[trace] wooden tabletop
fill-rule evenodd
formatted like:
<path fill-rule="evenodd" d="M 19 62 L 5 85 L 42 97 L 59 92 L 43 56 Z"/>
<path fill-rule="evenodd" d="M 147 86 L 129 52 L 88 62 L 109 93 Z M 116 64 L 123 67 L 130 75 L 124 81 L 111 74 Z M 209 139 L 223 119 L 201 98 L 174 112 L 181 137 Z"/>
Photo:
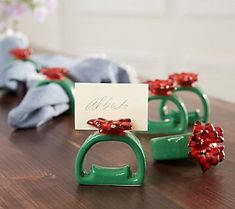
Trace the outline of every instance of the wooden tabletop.
<path fill-rule="evenodd" d="M 144 185 L 140 187 L 85 186 L 78 186 L 74 174 L 74 160 L 81 145 L 91 132 L 74 130 L 73 116 L 65 114 L 54 119 L 37 129 L 14 130 L 7 123 L 8 112 L 20 102 L 21 97 L 1 91 L 0 96 L 0 192 L 0 208 L 6 208 L 19 209 L 23 208 L 58 209 L 71 209 L 75 208 L 88 209 L 123 209 L 184 208 L 188 209 L 209 208 L 235 208 L 235 105 L 216 99 L 211 99 L 211 113 L 210 122 L 223 127 L 225 132 L 226 159 L 216 167 L 212 167 L 205 173 L 201 172 L 199 163 L 193 159 L 163 162 L 155 162 L 151 159 L 149 143 L 149 139 L 158 135 L 137 134 L 147 154 L 147 171 Z M 98 143 L 89 151 L 87 159 L 87 168 L 92 163 L 107 166 L 120 166 L 128 163 L 136 170 L 136 160 L 130 148 L 125 144 L 114 142 Z M 195 103 L 195 99 L 187 95 L 186 99 L 191 104 Z M 150 116 L 155 112 L 155 107 L 150 107 Z"/>

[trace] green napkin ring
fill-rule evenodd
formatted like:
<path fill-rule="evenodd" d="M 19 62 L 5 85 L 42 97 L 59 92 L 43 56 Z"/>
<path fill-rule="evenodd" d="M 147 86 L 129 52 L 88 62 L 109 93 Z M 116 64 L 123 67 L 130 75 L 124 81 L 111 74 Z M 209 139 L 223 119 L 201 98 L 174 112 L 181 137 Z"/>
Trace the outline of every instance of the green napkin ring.
<path fill-rule="evenodd" d="M 39 81 L 37 84 L 37 86 L 42 86 L 47 85 L 53 83 L 60 85 L 68 96 L 69 97 L 70 111 L 73 112 L 74 112 L 74 84 L 71 80 L 67 78 L 63 78 L 62 80 L 52 80 L 48 79 Z"/>
<path fill-rule="evenodd" d="M 7 64 L 7 66 L 10 66 L 14 61 L 19 60 L 23 61 L 24 62 L 31 62 L 35 67 L 35 71 L 39 73 L 40 71 L 41 66 L 36 62 L 30 58 L 29 58 L 33 51 L 33 49 L 29 47 L 27 48 L 14 48 L 9 51 L 9 52 L 12 56 L 12 59 L 9 60 Z"/>
<path fill-rule="evenodd" d="M 79 184 L 90 185 L 103 185 L 126 186 L 140 186 L 144 181 L 146 166 L 146 159 L 145 154 L 140 142 L 137 137 L 130 132 L 125 131 L 124 135 L 103 134 L 97 133 L 89 136 L 85 141 L 81 147 L 77 155 L 75 163 L 75 173 L 77 180 Z M 102 142 L 106 142 L 108 141 L 115 141 L 122 142 L 127 144 L 131 147 L 135 154 L 137 159 L 138 169 L 135 173 L 132 172 L 129 165 L 126 165 L 122 167 L 104 167 L 93 164 L 92 165 L 89 171 L 86 171 L 84 167 L 85 163 L 85 157 L 88 151 L 91 147 L 97 143 Z"/>
<path fill-rule="evenodd" d="M 151 139 L 150 144 L 151 149 L 151 153 L 153 160 L 159 160 L 157 161 L 168 160 L 172 160 L 188 158 L 188 154 L 190 150 L 188 146 L 188 137 L 193 134 L 191 133 L 188 133 L 184 134 L 176 136 L 168 136 L 155 138 Z"/>
<path fill-rule="evenodd" d="M 41 67 L 38 63 L 31 59 L 26 59 L 28 60 L 22 60 L 26 62 L 27 62 L 27 61 L 32 63 L 35 67 L 35 70 L 38 74 L 40 71 Z"/>
<path fill-rule="evenodd" d="M 40 67 L 41 69 L 40 65 L 33 60 L 31 59 L 28 59 L 24 60 L 20 60 L 23 62 L 29 62 L 33 64 L 35 68 L 35 70 L 38 74 L 40 71 Z M 7 61 L 3 69 L 6 70 L 8 70 L 15 61 L 17 61 L 17 59 L 12 59 L 8 61 Z"/>
<path fill-rule="evenodd" d="M 198 96 L 199 97 L 202 104 L 203 111 L 202 115 L 199 114 L 201 114 L 199 109 L 196 110 L 191 112 L 188 112 L 188 121 L 191 125 L 192 124 L 196 121 L 198 121 L 207 122 L 208 120 L 210 111 L 209 106 L 209 101 L 207 96 L 200 88 L 196 86 L 190 86 L 186 87 L 181 86 L 183 87 L 177 87 L 177 89 L 173 92 L 183 91 L 187 91 L 192 92 Z M 174 118 L 177 122 L 180 120 L 180 116 L 178 112 L 172 111 L 168 114 L 166 114 L 164 110 L 166 106 L 166 101 L 162 101 L 160 104 L 160 111 L 161 119 Z"/>
<path fill-rule="evenodd" d="M 156 121 L 148 120 L 148 133 L 167 133 L 171 134 L 180 133 L 185 131 L 188 125 L 188 119 L 187 112 L 185 106 L 183 102 L 180 98 L 175 95 L 169 95 L 171 96 L 163 95 L 152 95 L 154 96 L 149 96 L 148 100 L 149 102 L 153 100 L 161 100 L 161 103 L 164 104 L 168 101 L 170 101 L 174 103 L 178 109 L 177 113 L 179 117 L 177 120 L 173 117 L 168 117 L 166 118 L 162 117 L 162 113 L 160 110 L 160 121 Z M 162 110 L 162 108 L 159 109 Z"/>

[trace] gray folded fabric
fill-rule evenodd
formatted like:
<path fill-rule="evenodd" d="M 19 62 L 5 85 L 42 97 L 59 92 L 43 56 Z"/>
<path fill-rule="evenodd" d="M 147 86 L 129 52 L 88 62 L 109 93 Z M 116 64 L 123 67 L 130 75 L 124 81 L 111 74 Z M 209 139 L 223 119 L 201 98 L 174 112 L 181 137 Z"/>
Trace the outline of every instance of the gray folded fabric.
<path fill-rule="evenodd" d="M 21 128 L 38 127 L 54 117 L 55 117 L 65 112 L 69 109 L 69 99 L 62 87 L 56 84 L 51 84 L 43 86 L 30 88 L 20 104 L 15 108 L 10 111 L 8 117 L 8 122 L 12 127 L 17 128 Z"/>
<path fill-rule="evenodd" d="M 128 66 L 122 66 L 100 55 L 87 57 L 79 60 L 76 58 L 58 55 L 51 55 L 42 54 L 38 55 L 32 55 L 32 59 L 38 63 L 44 66 L 51 67 L 55 66 L 55 62 L 58 66 L 68 68 L 71 79 L 76 82 L 97 83 L 130 83 L 137 82 L 137 78 L 135 70 Z"/>
<path fill-rule="evenodd" d="M 5 87 L 14 91 L 18 88 L 19 83 L 26 83 L 28 87 L 31 87 L 22 101 L 19 106 L 10 111 L 8 118 L 9 123 L 12 127 L 19 128 L 37 127 L 43 124 L 49 120 L 63 113 L 69 109 L 69 98 L 62 88 L 56 84 L 50 84 L 45 86 L 37 87 L 33 86 L 45 76 L 39 74 L 35 71 L 35 67 L 31 62 L 18 60 L 10 64 L 8 62 L 11 58 L 9 51 L 12 48 L 24 48 L 28 45 L 22 40 L 15 37 L 8 37 L 0 41 L 0 87 Z M 137 78 L 135 70 L 128 66 L 122 66 L 106 58 L 100 56 L 90 57 L 80 60 L 77 59 L 59 55 L 52 55 L 40 54 L 38 55 L 33 55 L 31 58 L 42 66 L 49 67 L 64 67 L 68 69 L 71 78 L 76 82 L 99 83 L 124 83 L 137 82 Z"/>
<path fill-rule="evenodd" d="M 32 86 L 39 80 L 43 79 L 44 77 L 43 75 L 39 74 L 35 71 L 35 66 L 31 62 L 27 61 L 15 60 L 17 61 L 9 62 L 13 59 L 9 52 L 13 48 L 24 48 L 29 47 L 27 43 L 24 39 L 17 36 L 7 36 L 0 41 L 0 88 L 6 88 L 12 91 L 16 91 L 19 87 L 20 84 L 25 84 L 28 88 Z M 78 62 L 77 59 L 59 55 L 53 55 L 39 54 L 37 55 L 32 55 L 31 59 L 43 66 L 52 67 L 58 66 L 60 67 L 71 68 L 74 64 Z"/>
<path fill-rule="evenodd" d="M 27 87 L 29 87 L 35 82 L 43 78 L 44 78 L 44 76 L 40 74 L 38 74 L 35 70 L 35 66 L 30 62 L 18 60 L 16 61 L 15 61 L 7 67 L 6 68 L 1 70 L 0 73 L 0 88 L 5 88 L 15 91 L 17 90 L 20 83 L 25 83 Z"/>
<path fill-rule="evenodd" d="M 9 35 L 0 40 L 0 88 L 7 88 L 13 91 L 17 90 L 20 83 L 26 83 L 33 80 L 37 80 L 42 79 L 42 76 L 39 76 L 35 71 L 35 66 L 30 62 L 26 62 L 19 60 L 12 62 L 13 57 L 10 55 L 9 51 L 14 48 L 24 48 L 28 47 L 28 45 L 27 41 L 23 38 L 18 36 L 10 35 Z"/>
<path fill-rule="evenodd" d="M 31 59 L 37 63 L 42 66 L 49 67 L 64 67 L 68 69 L 70 73 L 70 78 L 76 82 L 99 83 L 128 83 L 137 82 L 137 78 L 135 70 L 128 66 L 122 66 L 102 56 L 92 56 L 81 60 L 71 57 L 58 55 L 38 54 L 36 55 L 32 55 Z M 0 88 L 6 87 L 14 91 L 18 88 L 18 83 L 26 83 L 28 87 L 35 83 L 35 81 L 43 78 L 35 72 L 35 67 L 32 63 L 28 62 L 20 61 L 16 61 L 9 65 L 9 62 L 12 58 L 9 53 L 10 49 L 15 48 L 23 48 L 28 47 L 28 43 L 22 37 L 11 35 L 12 36 L 7 36 L 0 41 Z"/>
<path fill-rule="evenodd" d="M 80 61 L 77 65 L 75 65 L 70 69 L 70 73 L 74 80 L 81 82 L 92 83 L 128 83 L 137 82 L 137 78 L 135 70 L 134 70 L 129 66 L 121 66 L 110 60 L 106 58 L 103 58 L 98 56 L 96 57 L 89 57 Z"/>
<path fill-rule="evenodd" d="M 35 61 L 36 63 L 40 63 L 41 66 L 48 67 L 57 67 L 57 66 L 69 69 L 71 68 L 78 63 L 78 59 L 76 58 L 71 57 L 67 56 L 60 55 L 42 54 L 33 54 L 31 57 L 31 59 Z"/>
<path fill-rule="evenodd" d="M 64 67 L 68 69 L 70 78 L 76 82 L 97 83 L 131 83 L 137 80 L 135 71 L 128 67 L 123 67 L 119 65 L 108 59 L 100 58 L 99 57 L 93 58 L 94 57 L 83 59 L 85 60 L 79 61 L 76 59 L 64 56 L 58 55 L 38 55 L 36 56 L 32 56 L 32 59 L 41 65 L 47 67 L 56 67 L 54 66 Z M 39 74 L 35 71 L 35 66 L 31 62 L 18 60 L 9 65 L 0 71 L 0 88 L 4 87 L 9 89 L 13 91 L 17 90 L 19 83 L 25 83 L 28 88 L 33 85 L 36 81 L 41 80 L 43 76 Z"/>
<path fill-rule="evenodd" d="M 8 61 L 12 59 L 11 55 L 9 53 L 10 49 L 15 48 L 24 48 L 28 47 L 28 43 L 24 38 L 17 36 L 11 35 L 10 35 L 3 37 L 0 41 L 0 71 L 4 68 Z"/>

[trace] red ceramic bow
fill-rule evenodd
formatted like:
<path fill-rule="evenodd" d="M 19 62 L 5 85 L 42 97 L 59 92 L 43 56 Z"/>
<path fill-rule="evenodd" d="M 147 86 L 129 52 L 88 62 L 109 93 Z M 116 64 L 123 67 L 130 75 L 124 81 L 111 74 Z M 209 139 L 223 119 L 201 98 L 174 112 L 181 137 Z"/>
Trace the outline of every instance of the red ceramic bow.
<path fill-rule="evenodd" d="M 131 119 L 127 118 L 126 119 L 112 120 L 107 120 L 103 118 L 99 118 L 97 119 L 92 119 L 87 122 L 88 124 L 93 126 L 99 129 L 99 132 L 105 134 L 123 135 L 125 130 L 131 130 L 132 125 L 131 124 Z"/>
<path fill-rule="evenodd" d="M 9 53 L 16 59 L 23 60 L 27 60 L 31 54 L 32 54 L 33 50 L 32 48 L 14 48 L 10 50 Z"/>
<path fill-rule="evenodd" d="M 189 152 L 189 156 L 198 159 L 201 164 L 202 171 L 204 172 L 209 169 L 211 165 L 216 165 L 224 159 L 225 155 L 224 151 L 224 147 L 225 146 L 216 144 L 224 142 L 223 131 L 220 127 L 216 127 L 209 123 L 203 123 L 198 121 L 196 122 L 195 122 L 192 136 L 189 137 L 188 142 L 188 146 L 191 147 L 191 151 Z"/>
<path fill-rule="evenodd" d="M 156 95 L 169 95 L 167 96 L 171 95 L 172 90 L 175 90 L 175 85 L 173 81 L 168 79 L 169 80 L 161 80 L 155 79 L 157 80 L 149 81 L 144 82 L 148 84 L 149 84 L 149 90 L 151 94 Z"/>
<path fill-rule="evenodd" d="M 68 73 L 68 70 L 64 68 L 57 67 L 53 67 L 49 68 L 43 67 L 40 72 L 45 75 L 46 75 L 48 79 L 53 80 L 62 80 L 64 79 L 64 75 L 65 77 Z"/>
<path fill-rule="evenodd" d="M 169 75 L 169 77 L 168 78 L 174 81 L 180 86 L 192 86 L 192 84 L 198 80 L 198 74 L 193 73 L 189 73 L 183 72 L 181 73 L 176 73 Z"/>

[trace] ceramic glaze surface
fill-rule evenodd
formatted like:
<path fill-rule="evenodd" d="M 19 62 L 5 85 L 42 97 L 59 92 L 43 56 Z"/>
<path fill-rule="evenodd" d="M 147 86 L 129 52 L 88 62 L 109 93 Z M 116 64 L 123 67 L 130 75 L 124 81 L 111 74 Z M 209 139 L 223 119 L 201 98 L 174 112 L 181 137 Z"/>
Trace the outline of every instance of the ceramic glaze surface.
<path fill-rule="evenodd" d="M 144 151 L 140 142 L 137 137 L 130 132 L 126 131 L 124 136 L 118 135 L 112 135 L 96 133 L 88 137 L 81 147 L 77 155 L 75 163 L 75 173 L 77 180 L 79 184 L 92 185 L 103 185 L 126 186 L 139 186 L 143 184 L 145 175 L 146 165 L 146 157 Z M 89 171 L 86 171 L 84 167 L 85 163 L 85 157 L 90 148 L 97 143 L 102 142 L 107 141 L 117 141 L 125 143 L 129 145 L 132 149 L 136 156 L 137 160 L 137 172 L 132 172 L 129 165 L 125 165 L 121 167 L 105 167 L 92 164 L 92 165 Z"/>

